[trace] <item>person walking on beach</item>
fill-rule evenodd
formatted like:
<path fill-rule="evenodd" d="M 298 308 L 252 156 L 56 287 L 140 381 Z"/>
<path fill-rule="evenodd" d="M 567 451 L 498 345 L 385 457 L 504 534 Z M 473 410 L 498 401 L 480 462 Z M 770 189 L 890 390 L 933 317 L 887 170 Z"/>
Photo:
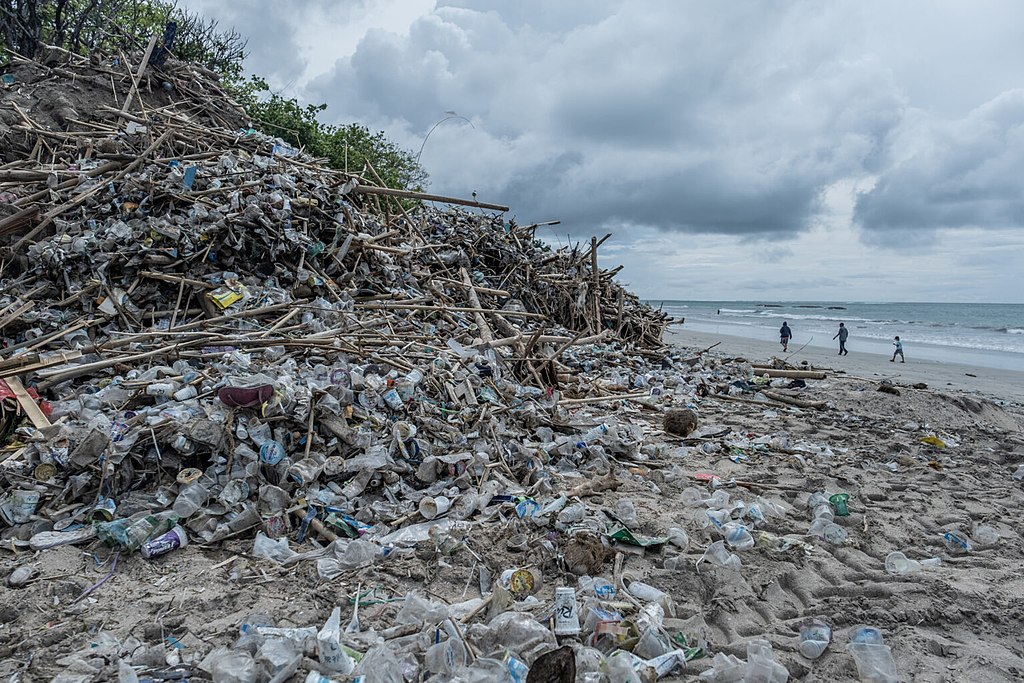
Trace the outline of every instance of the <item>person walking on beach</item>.
<path fill-rule="evenodd" d="M 780 329 L 780 343 L 781 343 L 783 352 L 788 352 L 788 344 L 792 336 L 792 332 L 785 320 Z"/>
<path fill-rule="evenodd" d="M 893 343 L 896 348 L 895 349 L 893 356 L 890 360 L 890 362 L 895 362 L 896 356 L 899 355 L 901 363 L 905 363 L 905 359 L 904 355 L 903 346 L 899 336 L 895 336 L 894 342 Z"/>
<path fill-rule="evenodd" d="M 837 333 L 833 338 L 834 339 L 838 338 L 839 342 L 839 355 L 848 355 L 848 352 L 845 346 L 848 336 L 848 330 L 841 321 L 839 324 L 839 329 Z"/>

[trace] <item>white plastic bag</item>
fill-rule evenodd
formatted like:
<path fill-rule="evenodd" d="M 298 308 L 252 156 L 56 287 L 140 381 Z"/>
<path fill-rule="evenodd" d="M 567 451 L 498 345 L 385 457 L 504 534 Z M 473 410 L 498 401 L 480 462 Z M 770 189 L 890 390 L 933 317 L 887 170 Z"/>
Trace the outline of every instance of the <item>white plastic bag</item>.
<path fill-rule="evenodd" d="M 317 645 L 319 661 L 328 672 L 346 675 L 351 674 L 355 668 L 355 662 L 344 649 L 341 644 L 340 607 L 335 607 L 324 626 L 317 635 Z"/>

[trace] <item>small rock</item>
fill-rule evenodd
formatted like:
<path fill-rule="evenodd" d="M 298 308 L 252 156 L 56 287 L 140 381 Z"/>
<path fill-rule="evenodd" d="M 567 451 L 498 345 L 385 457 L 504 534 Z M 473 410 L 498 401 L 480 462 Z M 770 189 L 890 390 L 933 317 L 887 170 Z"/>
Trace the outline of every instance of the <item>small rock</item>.
<path fill-rule="evenodd" d="M 663 428 L 665 432 L 676 435 L 683 436 L 687 436 L 697 428 L 698 424 L 698 418 L 695 412 L 689 409 L 673 409 L 665 412 L 663 423 Z"/>
<path fill-rule="evenodd" d="M 6 582 L 9 587 L 16 588 L 22 587 L 38 576 L 38 571 L 35 567 L 25 566 L 14 569 L 8 577 Z"/>

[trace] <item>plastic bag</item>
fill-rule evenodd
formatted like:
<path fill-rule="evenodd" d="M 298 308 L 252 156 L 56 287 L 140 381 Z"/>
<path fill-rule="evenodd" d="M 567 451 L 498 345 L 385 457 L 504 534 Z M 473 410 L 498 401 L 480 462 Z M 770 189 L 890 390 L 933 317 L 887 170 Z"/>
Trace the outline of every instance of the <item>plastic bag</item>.
<path fill-rule="evenodd" d="M 327 671 L 344 675 L 351 674 L 355 667 L 355 662 L 344 649 L 341 644 L 340 607 L 335 607 L 324 626 L 317 635 L 317 647 L 319 660 L 321 664 Z"/>

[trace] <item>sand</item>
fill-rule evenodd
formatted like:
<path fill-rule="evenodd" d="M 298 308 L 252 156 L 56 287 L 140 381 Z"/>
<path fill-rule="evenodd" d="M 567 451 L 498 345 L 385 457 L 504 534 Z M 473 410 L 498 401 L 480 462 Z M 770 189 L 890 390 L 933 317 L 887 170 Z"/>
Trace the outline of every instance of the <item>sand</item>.
<path fill-rule="evenodd" d="M 783 353 L 780 345 L 741 337 L 692 331 L 683 326 L 673 326 L 666 338 L 668 342 L 686 347 L 705 348 L 717 343 L 714 351 L 725 356 L 742 357 L 758 362 L 766 361 L 773 357 L 785 359 L 794 366 L 806 361 L 816 367 L 825 368 L 855 376 L 878 380 L 887 379 L 904 384 L 925 383 L 932 387 L 986 396 L 998 401 L 1024 402 L 1024 372 L 971 365 L 914 358 L 908 349 L 906 363 L 890 362 L 891 355 L 882 355 L 851 350 L 848 355 L 838 356 L 838 341 L 834 348 L 828 349 L 808 345 L 790 344 L 788 353 Z"/>
<path fill-rule="evenodd" d="M 96 681 L 116 677 L 117 656 L 98 652 L 132 652 L 136 665 L 166 671 L 170 662 L 197 660 L 216 645 L 232 645 L 248 615 L 263 614 L 283 626 L 321 626 L 334 605 L 342 605 L 342 624 L 348 623 L 356 587 L 377 588 L 381 596 L 401 598 L 414 588 L 449 604 L 480 597 L 479 568 L 486 565 L 496 579 L 502 570 L 531 564 L 541 572 L 534 617 L 547 613 L 556 586 L 576 583 L 566 563 L 592 563 L 596 572 L 613 579 L 615 552 L 621 552 L 623 571 L 671 594 L 676 607 L 675 628 L 706 639 L 710 651 L 744 655 L 748 641 L 765 638 L 793 681 L 856 681 L 856 667 L 845 647 L 854 625 L 878 626 L 895 659 L 900 681 L 991 683 L 1024 679 L 1024 588 L 1021 510 L 1024 506 L 1024 488 L 1011 476 L 1024 458 L 1024 438 L 1019 379 L 1007 373 L 914 361 L 894 366 L 885 359 L 854 352 L 843 358 L 805 349 L 789 359 L 844 371 L 795 391 L 802 399 L 825 401 L 824 409 L 803 409 L 753 398 L 685 395 L 580 408 L 570 416 L 574 424 L 615 418 L 644 430 L 644 455 L 610 468 L 619 488 L 580 496 L 592 516 L 628 497 L 635 505 L 640 532 L 657 535 L 677 526 L 690 534 L 689 549 L 619 547 L 608 551 L 569 542 L 564 534 L 520 520 L 506 509 L 470 526 L 463 547 L 448 554 L 430 543 L 328 581 L 318 578 L 315 561 L 284 568 L 253 556 L 251 537 L 208 548 L 193 545 L 150 562 L 134 555 L 123 559 L 111 579 L 82 601 L 72 600 L 111 570 L 104 549 L 66 546 L 37 553 L 22 551 L 0 555 L 0 569 L 34 565 L 42 577 L 25 587 L 0 591 L 0 675 L 20 674 L 20 681 L 48 680 L 71 666 L 92 665 Z M 696 563 L 720 534 L 702 525 L 704 510 L 684 506 L 682 492 L 693 485 L 710 497 L 712 490 L 695 476 L 711 472 L 721 478 L 731 499 L 752 503 L 758 495 L 780 506 L 781 516 L 769 516 L 758 529 L 803 543 L 781 553 L 761 546 L 737 553 L 743 563 L 739 572 Z M 692 366 L 677 363 L 674 373 L 717 391 L 742 376 L 744 365 L 728 358 L 766 359 L 778 350 L 742 340 L 683 332 L 676 339 L 683 359 L 720 340 L 724 343 Z M 849 538 L 835 546 L 809 533 L 811 493 L 849 493 L 849 516 L 834 518 Z M 799 624 L 812 616 L 831 624 L 835 640 L 819 660 L 806 660 L 797 651 Z M 700 414 L 699 438 L 684 440 L 661 432 L 663 408 L 689 404 Z M 914 560 L 939 557 L 941 564 L 909 576 L 886 573 L 885 556 L 898 549 Z M 363 630 L 393 626 L 401 601 L 362 606 L 359 619 Z M 540 501 L 596 479 L 604 471 L 557 472 L 551 494 L 537 493 Z M 953 553 L 943 544 L 943 534 L 952 530 L 977 540 L 969 553 Z M 712 662 L 707 658 L 689 662 L 684 672 L 665 680 L 691 681 Z M 530 540 L 526 552 L 510 551 L 507 540 L 521 532 Z M 892 378 L 900 395 L 879 392 L 877 380 Z M 978 526 L 992 526 L 998 539 L 982 544 Z M 464 629 L 479 634 L 482 617 L 474 617 Z M 947 444 L 941 449 L 921 441 L 933 435 Z M 293 681 L 316 663 L 306 659 Z"/>

